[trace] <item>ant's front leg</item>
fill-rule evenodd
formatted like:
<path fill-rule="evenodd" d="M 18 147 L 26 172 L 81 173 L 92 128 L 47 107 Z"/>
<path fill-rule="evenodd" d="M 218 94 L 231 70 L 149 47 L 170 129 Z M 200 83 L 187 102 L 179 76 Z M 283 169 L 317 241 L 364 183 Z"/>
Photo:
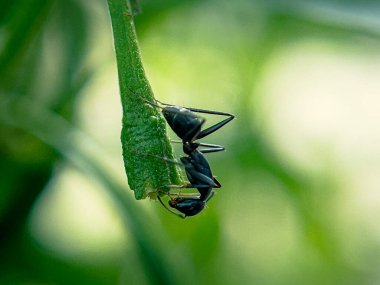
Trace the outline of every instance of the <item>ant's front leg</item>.
<path fill-rule="evenodd" d="M 209 114 L 213 114 L 220 115 L 229 116 L 226 119 L 202 131 L 197 135 L 195 139 L 200 139 L 209 135 L 216 131 L 231 121 L 235 118 L 235 116 L 231 114 L 218 112 L 211 111 Z"/>

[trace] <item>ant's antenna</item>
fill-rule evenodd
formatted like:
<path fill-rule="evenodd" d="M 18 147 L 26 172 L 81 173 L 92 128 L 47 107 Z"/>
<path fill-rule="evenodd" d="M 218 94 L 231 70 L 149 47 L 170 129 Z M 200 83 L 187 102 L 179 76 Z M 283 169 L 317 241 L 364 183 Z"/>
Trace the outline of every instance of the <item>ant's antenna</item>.
<path fill-rule="evenodd" d="M 162 102 L 155 98 L 154 99 L 154 100 L 162 105 L 167 106 L 173 106 L 173 105 L 165 103 Z"/>
<path fill-rule="evenodd" d="M 156 104 L 144 98 L 139 94 L 134 92 L 133 90 L 128 87 L 127 87 L 129 91 L 142 100 L 151 105 L 157 107 L 161 109 L 163 109 L 163 107 L 156 103 Z M 167 105 L 162 103 L 161 102 L 154 98 L 153 98 L 155 102 L 157 102 L 163 105 Z"/>

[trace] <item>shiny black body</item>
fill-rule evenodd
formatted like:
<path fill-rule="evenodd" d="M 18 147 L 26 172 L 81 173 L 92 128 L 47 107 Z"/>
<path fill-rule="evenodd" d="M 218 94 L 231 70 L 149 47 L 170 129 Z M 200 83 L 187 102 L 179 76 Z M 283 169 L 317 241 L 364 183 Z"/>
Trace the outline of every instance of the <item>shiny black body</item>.
<path fill-rule="evenodd" d="M 162 114 L 171 128 L 182 141 L 184 153 L 188 156 L 181 157 L 181 164 L 184 168 L 188 179 L 190 183 L 185 186 L 171 186 L 174 188 L 196 188 L 200 195 L 194 194 L 177 194 L 176 197 L 171 197 L 169 201 L 169 206 L 179 211 L 182 215 L 170 210 L 161 199 L 159 195 L 158 198 L 162 205 L 171 212 L 182 218 L 189 216 L 193 216 L 199 213 L 205 208 L 206 204 L 214 195 L 213 188 L 219 188 L 222 186 L 213 175 L 209 163 L 203 154 L 225 150 L 223 146 L 194 142 L 197 140 L 205 137 L 213 133 L 228 123 L 236 117 L 229 113 L 176 106 L 156 101 L 165 107 L 155 104 L 143 99 L 149 104 L 153 105 L 162 109 Z M 202 130 L 202 128 L 206 120 L 194 113 L 200 113 L 216 115 L 227 116 L 227 118 L 214 125 Z M 199 150 L 200 147 L 208 147 L 203 149 Z"/>

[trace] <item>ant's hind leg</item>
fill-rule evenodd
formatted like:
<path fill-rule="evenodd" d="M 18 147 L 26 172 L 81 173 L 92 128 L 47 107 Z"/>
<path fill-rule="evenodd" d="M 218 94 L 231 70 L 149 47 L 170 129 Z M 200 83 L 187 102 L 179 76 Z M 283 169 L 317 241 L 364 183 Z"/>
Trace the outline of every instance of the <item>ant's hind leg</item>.
<path fill-rule="evenodd" d="M 227 116 L 228 116 L 228 118 L 200 132 L 196 137 L 196 139 L 200 139 L 209 135 L 216 131 L 231 121 L 235 118 L 235 116 L 230 114 L 224 113 L 223 114 Z"/>

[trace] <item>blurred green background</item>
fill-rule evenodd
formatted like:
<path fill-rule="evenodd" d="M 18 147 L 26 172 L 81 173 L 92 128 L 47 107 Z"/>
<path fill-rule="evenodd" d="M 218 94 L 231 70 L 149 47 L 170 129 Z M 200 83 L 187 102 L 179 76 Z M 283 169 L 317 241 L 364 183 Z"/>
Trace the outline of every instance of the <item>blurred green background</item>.
<path fill-rule="evenodd" d="M 134 18 L 147 75 L 157 98 L 168 103 L 233 113 L 239 118 L 204 141 L 226 146 L 227 152 L 207 155 L 215 174 L 223 186 L 200 215 L 183 221 L 167 212 L 155 201 L 135 201 L 129 189 L 123 167 L 120 142 L 121 110 L 111 27 L 106 1 L 52 0 L 0 0 L 0 284 L 380 284 L 380 148 L 380 3 L 376 1 L 198 1 L 142 0 L 143 13 Z M 209 117 L 209 125 L 216 119 Z"/>

